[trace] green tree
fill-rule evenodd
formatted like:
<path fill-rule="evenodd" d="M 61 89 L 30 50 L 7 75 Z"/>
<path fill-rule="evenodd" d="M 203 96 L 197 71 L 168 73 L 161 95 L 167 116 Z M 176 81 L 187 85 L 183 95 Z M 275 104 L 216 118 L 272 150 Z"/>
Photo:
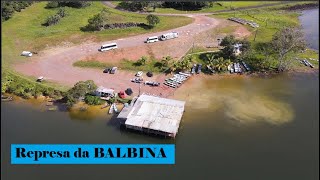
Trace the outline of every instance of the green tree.
<path fill-rule="evenodd" d="M 66 16 L 67 16 L 67 14 L 65 10 L 65 8 L 59 8 L 57 14 L 62 18 Z"/>
<path fill-rule="evenodd" d="M 143 56 L 136 62 L 141 65 L 145 65 L 148 59 L 146 58 L 148 57 Z"/>
<path fill-rule="evenodd" d="M 146 18 L 149 25 L 149 26 L 153 27 L 157 24 L 160 23 L 160 20 L 158 16 L 151 14 L 149 14 Z"/>
<path fill-rule="evenodd" d="M 57 1 L 51 1 L 47 3 L 46 8 L 55 8 L 59 7 L 59 2 Z"/>
<path fill-rule="evenodd" d="M 89 30 L 96 31 L 101 31 L 103 28 L 106 23 L 107 25 L 108 17 L 108 12 L 106 10 L 102 10 L 99 14 L 94 15 L 93 17 L 88 20 L 88 24 L 87 26 Z"/>
<path fill-rule="evenodd" d="M 58 15 L 57 14 L 49 16 L 46 20 L 45 25 L 49 26 L 58 24 L 59 20 L 60 22 L 61 17 Z"/>
<path fill-rule="evenodd" d="M 294 58 L 290 58 L 290 55 L 293 55 L 300 51 L 305 50 L 306 46 L 306 43 L 304 39 L 304 36 L 300 29 L 294 28 L 284 28 L 279 31 L 273 35 L 272 41 L 271 44 L 276 57 L 277 57 L 278 61 L 278 70 L 280 71 L 284 71 L 288 69 Z"/>
<path fill-rule="evenodd" d="M 165 71 L 167 71 L 170 66 L 172 65 L 173 59 L 171 56 L 165 56 L 167 57 L 163 57 L 161 61 L 162 66 L 162 70 Z"/>
<path fill-rule="evenodd" d="M 87 94 L 85 97 L 84 101 L 86 101 L 84 102 L 90 105 L 100 105 L 104 103 L 100 98 L 100 97 L 89 95 Z"/>

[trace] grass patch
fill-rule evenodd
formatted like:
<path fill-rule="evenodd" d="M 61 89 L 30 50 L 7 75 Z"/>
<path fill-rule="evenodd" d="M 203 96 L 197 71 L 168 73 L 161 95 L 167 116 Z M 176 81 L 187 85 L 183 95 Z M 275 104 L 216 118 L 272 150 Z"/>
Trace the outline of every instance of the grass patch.
<path fill-rule="evenodd" d="M 273 34 L 277 32 L 280 29 L 284 27 L 295 27 L 299 26 L 299 20 L 298 18 L 299 14 L 295 12 L 282 11 L 278 10 L 273 10 L 271 11 L 267 9 L 253 9 L 255 10 L 246 11 L 248 10 L 234 12 L 230 13 L 223 13 L 216 15 L 212 15 L 212 17 L 224 18 L 226 19 L 232 17 L 242 18 L 247 20 L 251 20 L 259 24 L 260 27 L 256 29 L 252 28 L 248 25 L 247 28 L 252 33 L 249 39 L 252 42 L 254 42 L 255 33 L 256 35 L 257 33 L 256 37 L 255 42 L 268 42 L 272 39 Z M 228 27 L 223 31 L 231 31 L 234 29 Z"/>
<path fill-rule="evenodd" d="M 148 30 L 140 27 L 136 27 L 124 29 L 116 29 L 97 32 L 84 32 L 80 30 L 80 28 L 86 26 L 89 18 L 100 12 L 103 8 L 107 8 L 110 13 L 108 23 L 121 22 L 136 22 L 147 23 L 145 17 L 147 15 L 124 12 L 106 7 L 100 2 L 92 2 L 91 6 L 80 9 L 65 7 L 66 11 L 69 15 L 64 18 L 56 25 L 48 27 L 45 27 L 41 25 L 46 19 L 47 17 L 56 13 L 57 9 L 45 9 L 47 2 L 40 2 L 34 4 L 21 12 L 16 14 L 10 19 L 8 21 L 2 22 L 2 52 L 6 52 L 2 54 L 3 65 L 9 65 L 13 62 L 18 62 L 24 59 L 19 55 L 23 50 L 36 51 L 44 50 L 44 48 L 58 45 L 64 42 L 70 42 L 76 44 L 82 43 L 88 40 L 93 41 L 105 41 L 146 33 L 166 30 L 182 26 L 191 23 L 193 19 L 186 17 L 172 17 L 164 16 L 160 17 L 160 22 L 155 28 Z"/>
<path fill-rule="evenodd" d="M 86 68 L 104 69 L 108 67 L 113 67 L 115 66 L 121 69 L 132 71 L 143 71 L 145 72 L 150 71 L 155 73 L 159 73 L 163 72 L 161 68 L 161 64 L 160 61 L 153 58 L 149 58 L 145 65 L 138 65 L 138 63 L 136 61 L 132 61 L 127 59 L 124 59 L 118 63 L 113 64 L 107 63 L 102 62 L 93 60 L 87 61 L 78 61 L 72 64 L 74 65 L 72 66 Z"/>

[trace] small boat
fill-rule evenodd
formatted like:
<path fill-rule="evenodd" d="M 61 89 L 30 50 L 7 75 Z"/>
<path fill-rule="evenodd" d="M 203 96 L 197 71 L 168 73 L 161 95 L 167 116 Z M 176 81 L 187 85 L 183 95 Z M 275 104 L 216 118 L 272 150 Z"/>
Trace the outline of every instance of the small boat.
<path fill-rule="evenodd" d="M 234 69 L 232 64 L 230 67 L 230 72 L 231 74 L 234 73 Z"/>
<path fill-rule="evenodd" d="M 237 63 L 239 73 L 242 73 L 242 69 L 241 68 L 240 63 Z"/>
<path fill-rule="evenodd" d="M 191 74 L 180 72 L 179 71 L 179 75 L 184 75 L 182 76 L 190 77 L 191 75 Z"/>
<path fill-rule="evenodd" d="M 246 71 L 250 71 L 250 69 L 248 65 L 243 61 L 241 62 L 244 67 Z"/>
<path fill-rule="evenodd" d="M 306 67 L 307 66 L 309 65 L 305 59 L 303 59 L 302 61 Z"/>
<path fill-rule="evenodd" d="M 57 107 L 50 107 L 49 106 L 48 111 L 56 111 L 57 109 Z"/>
<path fill-rule="evenodd" d="M 118 113 L 118 110 L 115 103 L 113 104 L 114 108 L 113 108 L 115 113 Z"/>
<path fill-rule="evenodd" d="M 109 112 L 107 113 L 112 114 L 114 110 L 114 104 L 112 104 L 109 109 Z"/>
<path fill-rule="evenodd" d="M 235 73 L 239 72 L 238 71 L 236 63 L 233 63 L 233 68 Z"/>
<path fill-rule="evenodd" d="M 211 73 L 215 73 L 215 71 L 213 70 L 214 69 L 209 66 L 209 65 L 205 66 L 210 70 Z M 229 66 L 227 67 L 229 68 Z M 230 69 L 228 69 L 228 70 L 229 70 Z"/>
<path fill-rule="evenodd" d="M 309 66 L 312 68 L 314 68 L 314 67 L 310 62 L 306 60 L 306 62 L 308 65 Z"/>
<path fill-rule="evenodd" d="M 13 99 L 13 97 L 11 96 L 3 96 L 2 94 L 1 99 L 1 101 L 12 101 Z"/>

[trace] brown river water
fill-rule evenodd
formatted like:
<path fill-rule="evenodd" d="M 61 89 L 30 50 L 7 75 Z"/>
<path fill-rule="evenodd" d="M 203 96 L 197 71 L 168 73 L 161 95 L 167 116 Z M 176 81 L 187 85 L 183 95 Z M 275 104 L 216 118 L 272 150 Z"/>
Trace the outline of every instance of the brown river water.
<path fill-rule="evenodd" d="M 2 154 L 2 171 L 1 176 L 5 179 L 113 179 L 166 179 L 277 179 L 281 180 L 286 179 L 317 179 L 318 175 L 319 115 L 319 73 L 314 73 L 294 75 L 278 75 L 266 78 L 258 78 L 245 76 L 233 77 L 225 77 L 219 76 L 196 78 L 191 79 L 175 93 L 175 99 L 186 99 L 186 109 L 178 135 L 175 140 L 157 138 L 133 132 L 121 131 L 114 121 L 106 113 L 96 117 L 89 113 L 88 118 L 81 119 L 73 112 L 54 112 L 42 111 L 27 104 L 14 102 L 3 102 L 1 109 L 1 144 Z M 66 143 L 77 144 L 142 143 L 174 143 L 176 147 L 176 165 L 30 165 L 10 165 L 10 145 L 14 143 L 62 144 Z"/>

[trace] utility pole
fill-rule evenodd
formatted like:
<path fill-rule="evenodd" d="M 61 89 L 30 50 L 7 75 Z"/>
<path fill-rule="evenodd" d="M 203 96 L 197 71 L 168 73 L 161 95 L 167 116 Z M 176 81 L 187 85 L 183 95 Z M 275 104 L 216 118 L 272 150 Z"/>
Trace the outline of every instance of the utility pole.
<path fill-rule="evenodd" d="M 141 89 L 141 83 L 139 83 L 139 93 L 138 97 L 140 97 Z"/>

